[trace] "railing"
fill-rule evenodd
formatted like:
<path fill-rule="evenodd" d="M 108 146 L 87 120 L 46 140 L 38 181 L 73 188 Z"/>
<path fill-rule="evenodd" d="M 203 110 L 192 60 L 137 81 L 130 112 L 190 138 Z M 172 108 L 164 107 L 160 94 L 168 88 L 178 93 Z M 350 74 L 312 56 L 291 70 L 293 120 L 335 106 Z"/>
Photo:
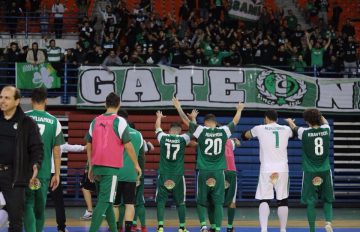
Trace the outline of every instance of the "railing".
<path fill-rule="evenodd" d="M 47 15 L 43 15 L 42 13 L 38 12 L 25 12 L 20 16 L 1 16 L 0 25 L 0 34 L 9 34 L 11 37 L 19 35 L 23 36 L 26 38 L 28 38 L 30 34 L 39 34 L 43 37 L 48 37 L 49 33 L 55 32 L 56 26 L 54 20 L 53 14 L 51 12 L 47 12 Z M 78 33 L 79 29 L 79 24 L 82 20 L 78 12 L 65 12 L 63 16 L 62 33 Z"/>
<path fill-rule="evenodd" d="M 70 104 L 70 97 L 76 97 L 77 95 L 78 68 L 80 66 L 64 63 L 59 67 L 58 73 L 62 74 L 61 75 L 61 89 L 49 89 L 48 93 L 50 97 L 61 97 L 61 104 Z M 349 77 L 360 77 L 359 67 L 353 72 L 328 72 L 319 70 L 315 67 L 310 67 L 306 68 L 304 72 L 295 72 L 297 73 L 306 75 L 312 77 L 330 77 L 334 78 Z M 5 85 L 15 85 L 15 64 L 13 63 L 0 62 L 0 88 Z M 271 67 L 293 72 L 295 71 L 289 66 L 273 66 Z M 29 95 L 31 91 L 24 90 L 22 93 L 25 97 Z M 145 66 L 144 64 L 139 66 Z"/>

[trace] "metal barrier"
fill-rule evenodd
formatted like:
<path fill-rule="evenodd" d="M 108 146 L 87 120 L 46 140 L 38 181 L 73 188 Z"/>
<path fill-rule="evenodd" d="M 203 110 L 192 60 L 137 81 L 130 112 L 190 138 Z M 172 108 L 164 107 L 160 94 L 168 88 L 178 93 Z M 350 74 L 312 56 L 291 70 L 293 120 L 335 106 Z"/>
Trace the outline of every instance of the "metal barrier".
<path fill-rule="evenodd" d="M 61 104 L 70 104 L 70 97 L 77 97 L 78 66 L 73 64 L 63 63 L 59 66 L 58 74 L 61 78 L 61 89 L 51 89 L 48 91 L 49 97 L 61 97 Z M 352 73 L 348 72 L 328 72 L 320 70 L 315 67 L 310 67 L 303 72 L 296 72 L 312 77 L 330 77 L 334 78 L 349 77 L 359 77 L 359 68 L 356 69 L 356 72 Z M 0 62 L 0 88 L 6 85 L 15 85 L 15 63 Z M 294 72 L 290 66 L 272 66 L 272 67 L 284 70 L 291 72 Z M 21 94 L 26 97 L 30 95 L 31 91 L 27 90 L 23 90 Z M 147 66 L 145 65 L 135 65 L 138 66 Z M 98 64 L 94 65 L 99 67 Z"/>

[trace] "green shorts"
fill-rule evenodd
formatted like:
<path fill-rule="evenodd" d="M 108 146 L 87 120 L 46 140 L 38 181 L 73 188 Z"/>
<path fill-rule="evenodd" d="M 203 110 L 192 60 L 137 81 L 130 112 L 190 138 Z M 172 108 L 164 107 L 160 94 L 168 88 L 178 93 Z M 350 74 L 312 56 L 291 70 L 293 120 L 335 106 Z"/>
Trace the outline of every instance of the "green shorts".
<path fill-rule="evenodd" d="M 227 206 L 231 204 L 236 202 L 237 188 L 237 175 L 235 171 L 225 171 L 225 196 L 224 205 Z"/>
<path fill-rule="evenodd" d="M 173 198 L 173 199 L 176 205 L 182 204 L 185 202 L 186 196 L 186 192 L 185 179 L 183 175 L 161 175 L 161 173 L 158 177 L 157 184 L 156 203 L 159 204 L 165 204 L 168 198 L 168 194 L 172 192 Z"/>
<path fill-rule="evenodd" d="M 144 194 L 144 177 L 141 177 L 140 180 L 140 184 L 136 187 L 135 200 L 135 206 L 142 205 L 146 204 L 145 203 Z"/>
<path fill-rule="evenodd" d="M 98 201 L 99 202 L 105 202 L 114 203 L 115 198 L 116 194 L 117 182 L 117 175 L 96 175 L 94 179 L 95 179 L 95 183 L 97 191 Z"/>
<path fill-rule="evenodd" d="M 303 175 L 302 191 L 301 198 L 301 202 L 304 204 L 315 204 L 319 198 L 324 202 L 330 203 L 334 201 L 335 197 L 334 198 L 333 186 L 332 175 L 330 169 L 329 171 L 319 172 L 304 172 Z"/>
<path fill-rule="evenodd" d="M 198 174 L 197 183 L 197 203 L 204 206 L 208 206 L 210 202 L 210 204 L 219 204 L 223 205 L 224 201 L 225 189 L 225 180 L 224 171 L 222 170 L 216 170 L 212 171 L 208 170 L 199 170 Z"/>

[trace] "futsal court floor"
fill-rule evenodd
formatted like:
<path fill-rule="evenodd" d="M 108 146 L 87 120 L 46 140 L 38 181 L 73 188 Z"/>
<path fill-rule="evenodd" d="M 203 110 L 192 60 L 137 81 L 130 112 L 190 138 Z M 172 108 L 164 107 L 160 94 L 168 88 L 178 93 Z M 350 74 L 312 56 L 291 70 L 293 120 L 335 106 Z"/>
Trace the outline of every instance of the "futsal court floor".
<path fill-rule="evenodd" d="M 360 232 L 360 208 L 334 208 L 334 220 L 333 222 L 334 232 Z M 260 232 L 260 229 L 258 221 L 258 208 L 254 207 L 239 207 L 236 212 L 234 226 L 236 232 Z M 66 208 L 67 222 L 67 228 L 69 232 L 83 232 L 88 231 L 90 225 L 90 221 L 81 221 L 80 217 L 84 214 L 85 208 L 75 207 Z M 289 216 L 287 232 L 304 232 L 308 231 L 306 215 L 306 208 L 293 208 L 289 207 Z M 177 232 L 178 221 L 177 220 L 177 212 L 175 208 L 170 207 L 165 210 L 164 232 Z M 199 224 L 196 209 L 188 207 L 187 210 L 187 229 L 191 232 L 199 232 Z M 44 232 L 56 232 L 55 210 L 50 207 L 46 209 L 46 227 Z M 156 208 L 152 207 L 146 209 L 147 222 L 148 232 L 156 232 Z M 279 232 L 276 208 L 273 208 L 269 218 L 269 228 L 268 232 Z M 318 208 L 317 211 L 317 232 L 324 232 L 324 222 L 322 209 Z M 100 231 L 107 232 L 107 225 L 104 220 Z M 227 220 L 223 220 L 223 231 L 226 231 L 225 228 L 227 224 Z M 226 209 L 224 209 L 224 219 L 226 219 Z"/>

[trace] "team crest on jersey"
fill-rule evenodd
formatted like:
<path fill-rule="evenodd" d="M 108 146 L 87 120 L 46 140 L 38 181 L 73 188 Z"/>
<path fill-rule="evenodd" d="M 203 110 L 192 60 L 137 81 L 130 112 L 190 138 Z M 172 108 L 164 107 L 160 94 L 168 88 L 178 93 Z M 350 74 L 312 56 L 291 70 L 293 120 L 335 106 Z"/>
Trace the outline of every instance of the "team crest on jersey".
<path fill-rule="evenodd" d="M 206 180 L 206 185 L 210 187 L 214 187 L 216 184 L 216 180 L 214 178 L 210 178 Z"/>
<path fill-rule="evenodd" d="M 169 190 L 172 190 L 175 186 L 175 182 L 172 180 L 166 180 L 164 183 L 165 188 Z"/>
<path fill-rule="evenodd" d="M 279 173 L 275 173 L 277 172 L 273 173 L 270 175 L 270 181 L 272 184 L 276 184 L 277 181 L 279 177 Z"/>
<path fill-rule="evenodd" d="M 18 127 L 18 123 L 14 123 L 13 127 L 16 131 Z"/>
<path fill-rule="evenodd" d="M 230 187 L 230 183 L 229 182 L 225 180 L 225 189 L 228 189 Z"/>
<path fill-rule="evenodd" d="M 315 186 L 319 186 L 323 183 L 323 179 L 321 177 L 317 176 L 313 178 L 312 181 L 313 185 Z"/>
<path fill-rule="evenodd" d="M 269 105 L 285 105 L 294 106 L 302 104 L 302 100 L 307 91 L 307 87 L 305 82 L 301 80 L 297 80 L 293 78 L 289 75 L 277 73 L 272 70 L 265 70 L 260 73 L 257 77 L 257 88 L 259 92 L 258 94 L 258 98 L 265 103 Z"/>

